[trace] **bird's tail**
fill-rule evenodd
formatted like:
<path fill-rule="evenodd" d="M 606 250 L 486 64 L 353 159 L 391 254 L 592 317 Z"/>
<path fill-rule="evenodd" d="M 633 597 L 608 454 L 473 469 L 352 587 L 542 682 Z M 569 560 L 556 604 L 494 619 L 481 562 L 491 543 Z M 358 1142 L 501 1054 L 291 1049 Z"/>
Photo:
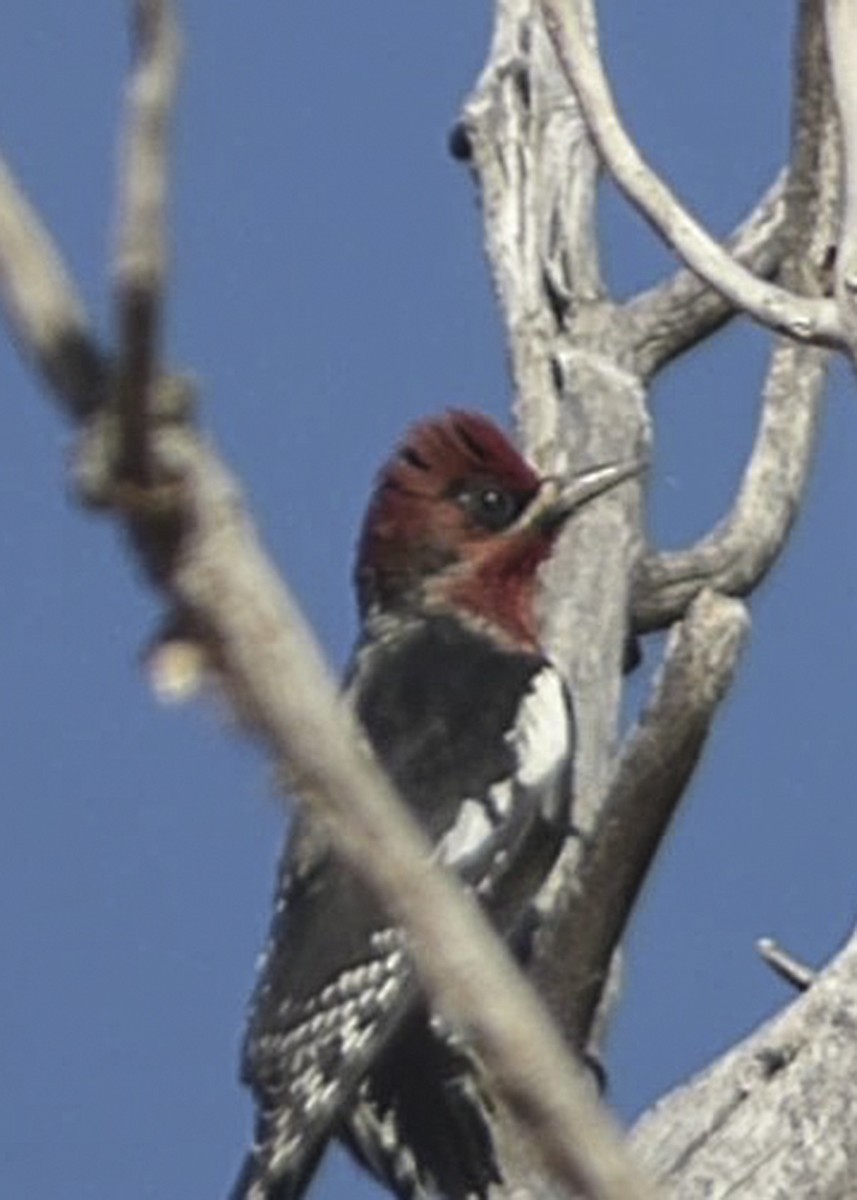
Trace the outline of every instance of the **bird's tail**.
<path fill-rule="evenodd" d="M 305 1145 L 301 1154 L 292 1156 L 288 1165 L 279 1168 L 270 1162 L 270 1157 L 265 1153 L 277 1138 L 277 1131 L 271 1127 L 271 1122 L 262 1116 L 258 1122 L 255 1146 L 247 1155 L 234 1185 L 229 1195 L 229 1200 L 300 1200 L 304 1195 L 314 1175 L 327 1144 L 327 1138 L 318 1138 L 314 1146 Z"/>
<path fill-rule="evenodd" d="M 491 1184 L 501 1182 L 490 1125 L 491 1108 L 471 1057 L 432 1026 L 422 1005 L 387 1047 L 362 1084 L 340 1136 L 357 1160 L 401 1200 L 425 1200 L 429 1197 L 442 1197 L 446 1200 L 486 1200 Z"/>

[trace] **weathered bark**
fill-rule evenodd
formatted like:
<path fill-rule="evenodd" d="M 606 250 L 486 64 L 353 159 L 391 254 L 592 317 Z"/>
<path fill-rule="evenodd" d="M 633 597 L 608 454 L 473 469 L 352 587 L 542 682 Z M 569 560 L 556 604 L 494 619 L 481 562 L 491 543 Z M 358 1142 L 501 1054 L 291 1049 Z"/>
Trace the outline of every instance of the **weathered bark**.
<path fill-rule="evenodd" d="M 482 198 L 488 255 L 507 326 L 521 432 L 532 454 L 551 469 L 640 451 L 650 438 L 645 388 L 659 368 L 720 326 L 739 302 L 754 316 L 807 341 L 844 344 L 842 313 L 827 297 L 829 264 L 838 229 L 839 149 L 821 9 L 813 0 L 803 3 L 796 52 L 792 159 L 784 199 L 763 202 L 738 239 L 731 259 L 689 218 L 620 132 L 598 58 L 595 10 L 589 0 L 498 0 L 496 28 L 488 63 L 464 112 L 465 145 Z M 773 349 L 756 438 L 732 512 L 708 535 L 688 550 L 666 554 L 644 547 L 639 498 L 629 494 L 598 506 L 569 532 L 546 578 L 545 615 L 553 652 L 566 671 L 576 700 L 581 737 L 576 802 L 583 841 L 573 838 L 539 904 L 545 921 L 531 973 L 573 1045 L 586 1046 L 608 987 L 609 964 L 659 844 L 702 751 L 719 699 L 728 687 L 746 624 L 742 609 L 723 597 L 751 594 L 783 549 L 804 494 L 820 419 L 827 353 L 818 346 L 783 340 Z M 643 212 L 712 286 L 686 272 L 620 307 L 609 298 L 600 273 L 594 218 L 599 155 Z M 644 1156 L 677 1195 L 714 1194 L 718 1152 L 728 1157 L 732 1146 L 710 1138 L 722 1113 L 721 1094 L 700 1084 L 651 1119 L 670 1155 Z M 637 633 L 677 623 L 660 682 L 622 756 L 616 752 L 616 723 L 630 610 Z M 767 1117 L 755 1144 L 755 1194 L 837 1195 L 852 1148 L 836 1143 L 837 1119 L 823 1124 L 838 1169 L 825 1192 L 780 1192 L 764 1177 L 766 1159 L 809 1093 L 803 1084 Z M 507 1149 L 510 1175 L 538 1194 L 523 1148 L 512 1140 Z M 697 1136 L 710 1145 L 705 1185 L 695 1192 L 694 1159 Z M 842 1008 L 810 1009 L 805 1002 L 789 1026 L 834 1019 Z M 831 1079 L 833 1112 L 839 1113 L 851 1062 L 843 1056 L 841 1075 Z M 759 1057 L 754 1046 L 734 1052 L 745 1066 Z M 763 273 L 776 277 L 775 288 L 760 283 Z M 738 1178 L 727 1160 L 721 1178 Z"/>
<path fill-rule="evenodd" d="M 681 1200 L 778 1200 L 783 1197 L 819 1200 L 848 1200 L 857 1190 L 857 1100 L 853 1089 L 857 1064 L 857 937 L 853 936 L 841 954 L 805 994 L 699 1076 L 661 1100 L 632 1131 L 632 1147 L 669 1195 Z"/>
<path fill-rule="evenodd" d="M 573 1049 L 588 1046 L 608 987 L 609 967 L 659 844 L 701 754 L 748 628 L 744 604 L 787 541 L 811 467 L 828 346 L 854 347 L 855 108 L 851 12 L 841 0 L 828 0 L 836 92 L 831 87 L 821 0 L 802 0 L 795 76 L 793 149 L 785 184 L 762 201 L 724 252 L 702 231 L 640 158 L 620 127 L 598 58 L 596 16 L 590 0 L 498 0 L 490 55 L 453 138 L 453 151 L 471 166 L 483 202 L 488 256 L 507 329 L 519 427 L 531 456 L 546 471 L 638 456 L 651 441 L 646 389 L 657 370 L 724 324 L 739 306 L 794 339 L 774 345 L 756 440 L 728 517 L 695 546 L 667 555 L 645 544 L 641 484 L 605 498 L 570 527 L 546 576 L 544 615 L 549 644 L 572 685 L 579 727 L 575 832 L 543 896 L 531 975 Z M 427 848 L 397 810 L 389 786 L 362 750 L 301 619 L 259 547 L 231 479 L 191 424 L 182 391 L 165 386 L 159 348 L 166 277 L 167 128 L 178 46 L 166 0 L 136 0 L 137 59 L 132 79 L 116 280 L 116 346 L 98 346 L 62 261 L 0 163 L 0 293 L 15 336 L 83 435 L 76 479 L 82 498 L 114 514 L 165 603 L 167 635 L 194 641 L 244 723 L 293 774 L 299 794 L 330 822 L 341 845 L 413 938 L 414 957 L 435 1003 L 471 1038 L 516 1121 L 497 1115 L 508 1181 L 496 1194 L 537 1197 L 576 1190 L 608 1199 L 649 1195 L 645 1167 L 675 1196 L 846 1196 L 855 1194 L 857 1147 L 852 1108 L 857 940 L 790 1009 L 648 1114 L 634 1133 L 635 1167 L 544 1015 L 469 901 L 432 869 Z M 595 224 L 596 186 L 602 163 L 692 268 L 622 305 L 610 299 L 601 274 Z M 618 714 L 630 636 L 672 626 L 659 679 L 624 747 L 618 746 Z M 845 228 L 838 258 L 840 158 L 845 150 Z"/>

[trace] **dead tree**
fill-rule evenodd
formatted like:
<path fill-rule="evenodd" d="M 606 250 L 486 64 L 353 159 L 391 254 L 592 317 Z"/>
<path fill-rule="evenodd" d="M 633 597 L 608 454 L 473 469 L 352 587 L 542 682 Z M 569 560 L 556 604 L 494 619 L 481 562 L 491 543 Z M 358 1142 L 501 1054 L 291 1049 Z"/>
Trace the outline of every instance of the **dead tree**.
<path fill-rule="evenodd" d="M 857 263 L 857 28 L 847 0 L 802 0 L 796 41 L 791 161 L 725 248 L 705 233 L 640 157 L 621 125 L 601 65 L 593 0 L 498 0 L 490 56 L 453 132 L 453 153 L 469 166 L 482 201 L 489 261 L 506 327 L 520 432 L 533 461 L 548 470 L 644 454 L 650 439 L 649 386 L 660 370 L 742 311 L 775 332 L 755 442 L 731 510 L 697 545 L 667 554 L 646 543 L 640 489 L 601 504 L 571 528 L 546 580 L 545 617 L 553 650 L 578 699 L 581 741 L 577 770 L 579 827 L 541 903 L 546 919 L 531 977 L 542 1003 L 512 967 L 471 903 L 429 866 L 422 838 L 398 809 L 390 787 L 363 753 L 305 623 L 258 543 L 233 481 L 199 428 L 188 384 L 165 371 L 161 347 L 167 256 L 168 127 L 178 62 L 178 32 L 167 0 L 137 0 L 114 277 L 115 344 L 101 345 L 57 249 L 7 170 L 0 177 L 0 288 L 10 330 L 78 433 L 73 483 L 82 502 L 115 517 L 165 608 L 153 658 L 158 685 L 173 689 L 213 680 L 242 722 L 336 832 L 340 844 L 408 932 L 424 985 L 476 1046 L 505 1106 L 498 1115 L 510 1184 L 497 1195 L 585 1194 L 590 1197 L 847 1195 L 857 1166 L 848 1099 L 853 1068 L 853 944 L 816 980 L 799 978 L 802 994 L 786 1012 L 641 1121 L 628 1148 L 597 1101 L 574 1056 L 593 1044 L 614 958 L 655 852 L 687 787 L 748 630 L 744 604 L 786 543 L 808 478 L 828 353 L 854 354 Z M 602 277 L 595 228 L 596 182 L 606 170 L 687 265 L 657 287 L 622 303 L 612 299 Z M 669 628 L 661 670 L 637 725 L 617 750 L 621 682 L 638 638 Z"/>

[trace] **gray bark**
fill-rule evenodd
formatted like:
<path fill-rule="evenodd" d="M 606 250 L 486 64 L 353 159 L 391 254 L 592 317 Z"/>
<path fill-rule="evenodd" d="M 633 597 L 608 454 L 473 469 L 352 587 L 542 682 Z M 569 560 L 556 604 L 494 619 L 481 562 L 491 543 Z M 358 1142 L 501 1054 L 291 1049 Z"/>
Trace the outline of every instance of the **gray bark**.
<path fill-rule="evenodd" d="M 739 304 L 774 327 L 817 342 L 814 346 L 783 339 L 773 345 L 756 438 L 732 508 L 709 534 L 683 551 L 663 553 L 645 542 L 640 496 L 630 490 L 593 510 L 569 532 L 546 577 L 545 612 L 551 648 L 570 679 L 581 729 L 576 801 L 585 840 L 572 839 L 539 904 L 546 922 L 532 976 L 572 1044 L 584 1048 L 598 1030 L 600 1008 L 609 997 L 610 965 L 657 847 L 694 770 L 721 698 L 731 682 L 747 626 L 743 606 L 731 599 L 750 594 L 780 555 L 803 499 L 819 425 L 828 343 L 848 347 L 846 314 L 830 301 L 830 258 L 839 230 L 840 145 L 820 3 L 803 3 L 796 42 L 792 155 L 786 187 L 759 204 L 724 256 L 614 128 L 617 118 L 598 57 L 596 12 L 589 0 L 498 0 L 492 52 L 461 120 L 483 206 L 487 252 L 507 327 L 521 433 L 532 455 L 550 470 L 644 451 L 651 435 L 646 388 L 662 366 L 721 327 Z M 791 1010 L 644 1118 L 632 1141 L 634 1150 L 670 1196 L 840 1197 L 857 1193 L 857 1140 L 853 1132 L 852 948 Z M 659 231 L 693 267 L 621 306 L 609 298 L 600 272 L 594 220 L 597 175 L 604 164 Z M 630 627 L 638 633 L 672 626 L 660 679 L 624 749 L 615 742 L 624 645 Z M 526 1168 L 526 1152 L 512 1139 L 507 1166 L 526 1194 L 545 1194 Z M 759 281 L 766 275 L 777 283 L 768 293 Z"/>
<path fill-rule="evenodd" d="M 549 645 L 572 685 L 579 724 L 576 796 L 577 829 L 538 904 L 544 921 L 530 975 L 573 1049 L 590 1048 L 610 987 L 610 968 L 655 852 L 689 781 L 736 668 L 748 624 L 742 598 L 755 588 L 785 546 L 811 468 L 828 347 L 854 350 L 855 111 L 850 10 L 839 0 L 827 0 L 834 72 L 830 73 L 821 0 L 803 0 L 797 40 L 792 151 L 786 182 L 764 198 L 725 249 L 712 242 L 641 159 L 621 128 L 598 57 L 596 13 L 589 0 L 498 0 L 489 59 L 465 108 L 453 144 L 470 165 L 484 206 L 488 258 L 507 329 L 519 427 L 534 462 L 553 472 L 645 453 L 652 435 L 646 390 L 658 370 L 722 326 L 738 308 L 796 339 L 775 342 L 757 432 L 733 506 L 697 545 L 666 555 L 645 542 L 642 484 L 604 498 L 569 529 L 545 577 L 544 615 Z M 853 1108 L 856 940 L 786 1012 L 648 1113 L 632 1136 L 633 1162 L 545 1016 L 472 905 L 432 869 L 426 850 L 344 716 L 307 630 L 252 532 L 233 482 L 192 425 L 184 391 L 164 380 L 159 346 L 166 279 L 167 128 L 177 62 L 177 37 L 167 0 L 138 0 L 134 65 L 128 103 L 128 158 L 120 192 L 116 346 L 99 346 L 64 264 L 13 180 L 0 163 L 0 295 L 14 335 L 82 435 L 75 479 L 82 499 L 113 513 L 166 605 L 160 666 L 182 642 L 194 646 L 200 673 L 217 679 L 244 725 L 289 769 L 302 800 L 312 805 L 412 938 L 415 960 L 435 1003 L 471 1038 L 508 1109 L 497 1116 L 508 1179 L 498 1195 L 584 1194 L 614 1200 L 650 1195 L 648 1169 L 669 1196 L 840 1197 L 857 1194 L 857 1144 Z M 604 165 L 690 267 L 623 305 L 609 297 L 600 270 L 595 218 L 597 177 Z M 635 729 L 618 745 L 618 715 L 630 636 L 671 627 L 661 669 Z M 838 259 L 841 173 L 845 179 L 844 254 Z"/>
<path fill-rule="evenodd" d="M 857 1100 L 853 1084 L 857 1067 L 857 938 L 852 937 L 845 949 L 803 996 L 700 1075 L 661 1100 L 632 1130 L 632 1145 L 642 1164 L 652 1172 L 666 1195 L 688 1199 L 766 1200 L 777 1197 L 797 1197 L 815 1200 L 844 1200 L 857 1195 Z"/>

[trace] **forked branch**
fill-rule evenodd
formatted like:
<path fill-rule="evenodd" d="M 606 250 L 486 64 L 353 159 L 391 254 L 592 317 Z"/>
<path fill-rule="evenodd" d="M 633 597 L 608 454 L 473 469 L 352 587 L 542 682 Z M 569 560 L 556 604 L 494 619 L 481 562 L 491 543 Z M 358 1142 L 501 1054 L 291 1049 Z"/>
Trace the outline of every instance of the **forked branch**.
<path fill-rule="evenodd" d="M 643 559 L 635 583 L 633 618 L 637 631 L 661 628 L 681 616 L 690 600 L 705 586 L 733 595 L 746 596 L 760 583 L 781 552 L 800 506 L 809 475 L 820 415 L 827 360 L 826 351 L 783 339 L 774 348 L 764 387 L 757 435 L 732 509 L 714 530 L 687 550 L 651 554 Z M 833 106 L 823 24 L 819 6 L 811 0 L 802 5 L 798 32 L 791 168 L 786 196 L 787 251 L 780 272 L 788 287 L 820 296 L 828 285 L 830 248 L 836 244 L 838 224 L 840 144 Z"/>
<path fill-rule="evenodd" d="M 733 305 L 696 273 L 685 267 L 678 270 L 673 277 L 638 295 L 624 305 L 621 314 L 630 326 L 632 341 L 632 360 L 642 378 L 648 380 L 672 360 L 707 338 L 737 313 Z M 756 275 L 768 277 L 777 272 L 787 248 L 788 236 L 786 205 L 787 176 L 783 173 L 726 243 L 727 251 L 734 259 Z"/>
<path fill-rule="evenodd" d="M 672 249 L 682 257 L 687 265 L 739 309 L 771 329 L 802 341 L 837 345 L 843 342 L 844 330 L 835 301 L 803 297 L 759 278 L 740 264 L 702 228 L 645 161 L 622 124 L 600 58 L 590 0 L 540 0 L 545 22 L 561 65 L 587 119 L 589 129 L 603 159 L 622 190 Z"/>

